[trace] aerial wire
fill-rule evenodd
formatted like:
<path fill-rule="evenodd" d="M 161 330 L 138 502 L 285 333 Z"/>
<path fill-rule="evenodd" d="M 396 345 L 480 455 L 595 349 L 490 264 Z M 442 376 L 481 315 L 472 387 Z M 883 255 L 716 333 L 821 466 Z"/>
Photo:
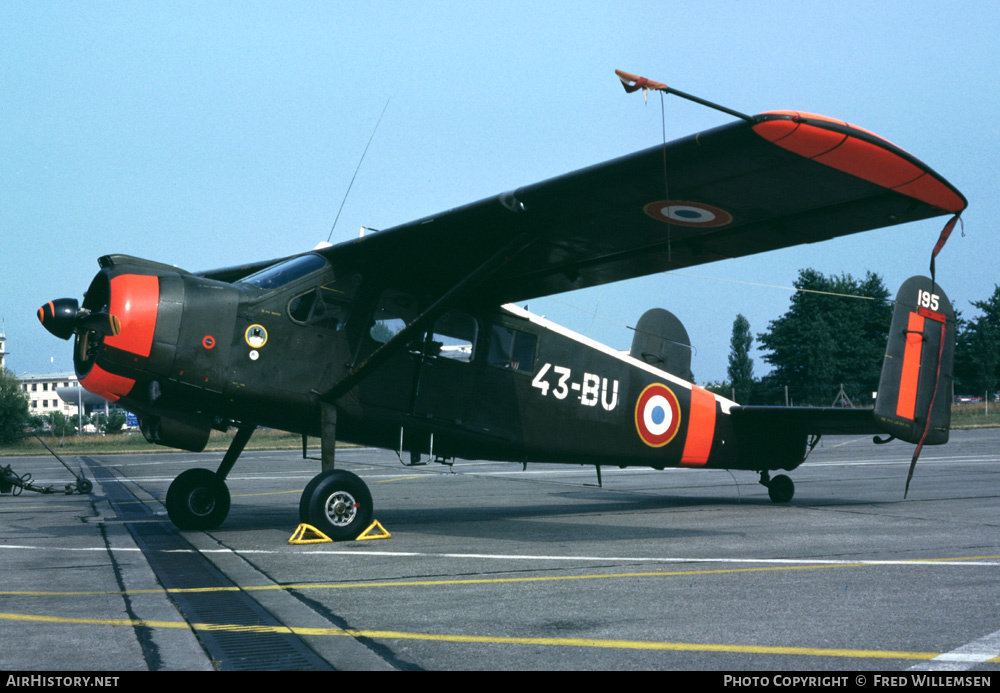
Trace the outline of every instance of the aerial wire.
<path fill-rule="evenodd" d="M 897 303 L 892 299 L 884 299 L 868 296 L 840 293 L 822 290 L 800 288 L 789 286 L 775 285 L 731 279 L 691 274 L 675 271 L 668 271 L 663 274 L 668 275 L 737 284 L 802 293 L 807 293 L 854 299 L 883 302 L 891 304 Z M 598 318 L 604 321 L 633 330 L 634 328 L 597 312 L 578 306 L 564 300 L 549 296 L 547 300 L 564 305 L 575 310 L 585 313 L 595 319 Z M 591 330 L 593 325 L 593 318 L 591 324 Z"/>
<path fill-rule="evenodd" d="M 391 97 L 388 98 L 382 111 L 363 152 L 343 199 L 330 231 L 327 242 L 331 241 L 334 230 L 352 186 L 365 157 L 365 156 L 385 113 Z"/>
<path fill-rule="evenodd" d="M 660 91 L 661 109 L 662 150 L 665 197 L 667 203 L 666 218 L 667 216 L 667 238 L 668 264 L 672 262 L 672 249 L 671 232 L 672 224 L 670 221 L 670 200 L 667 167 L 667 146 L 665 122 L 665 109 L 664 92 Z"/>
<path fill-rule="evenodd" d="M 731 279 L 690 274 L 673 270 L 664 273 L 671 275 L 737 284 L 790 291 L 794 292 L 815 294 L 874 301 L 878 301 L 894 304 L 897 302 L 890 299 L 882 299 L 874 297 L 861 295 L 840 293 L 822 290 L 774 285 Z"/>

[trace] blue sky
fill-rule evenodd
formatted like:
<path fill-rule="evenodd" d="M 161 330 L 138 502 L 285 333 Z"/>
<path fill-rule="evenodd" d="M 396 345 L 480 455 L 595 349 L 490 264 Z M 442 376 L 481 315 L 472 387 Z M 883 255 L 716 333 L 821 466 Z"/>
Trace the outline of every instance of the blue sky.
<path fill-rule="evenodd" d="M 958 308 L 973 316 L 968 301 L 986 298 L 1000 280 L 996 230 L 1000 209 L 1000 4 L 993 2 L 908 2 L 491 3 L 477 2 L 5 2 L 0 5 L 0 236 L 0 307 L 15 372 L 72 369 L 71 347 L 43 331 L 33 313 L 50 298 L 83 295 L 103 254 L 124 252 L 196 271 L 300 252 L 325 239 L 382 106 L 392 98 L 338 222 L 333 242 L 354 238 L 360 226 L 389 227 L 660 143 L 661 100 L 625 94 L 612 71 L 620 67 L 748 113 L 788 108 L 841 118 L 887 138 L 926 162 L 968 196 L 964 238 L 957 230 L 938 260 L 938 278 Z M 813 267 L 827 274 L 879 272 L 893 293 L 912 274 L 923 273 L 945 217 L 845 239 L 693 268 L 681 275 L 662 275 L 529 302 L 529 309 L 619 349 L 629 348 L 632 326 L 647 307 L 666 307 L 685 322 L 696 350 L 692 366 L 698 382 L 724 380 L 732 319 L 743 312 L 756 334 L 788 309 L 790 292 L 726 281 L 791 286 L 800 268 Z M 666 101 L 667 138 L 674 139 L 730 121 L 729 117 L 670 96 Z M 769 370 L 757 354 L 756 375 Z"/>

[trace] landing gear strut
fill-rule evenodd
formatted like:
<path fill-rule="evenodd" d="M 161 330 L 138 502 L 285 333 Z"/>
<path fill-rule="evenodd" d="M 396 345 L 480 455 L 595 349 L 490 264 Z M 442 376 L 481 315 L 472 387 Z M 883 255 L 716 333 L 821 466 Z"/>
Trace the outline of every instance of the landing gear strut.
<path fill-rule="evenodd" d="M 771 479 L 768 471 L 764 470 L 760 472 L 760 483 L 768 489 L 768 493 L 771 500 L 776 503 L 787 503 L 794 497 L 794 482 L 786 475 L 779 475 Z"/>
<path fill-rule="evenodd" d="M 307 484 L 300 499 L 299 513 L 301 522 L 311 525 L 335 541 L 353 540 L 371 525 L 373 514 L 373 504 L 371 494 L 365 483 L 353 473 L 334 469 L 337 413 L 334 405 L 321 403 L 321 445 L 322 471 Z"/>
<path fill-rule="evenodd" d="M 216 473 L 202 468 L 189 469 L 177 476 L 169 487 L 165 501 L 168 515 L 175 526 L 182 530 L 207 530 L 217 528 L 227 517 L 231 504 L 231 499 L 225 480 L 255 429 L 255 425 L 245 425 L 239 428 Z"/>

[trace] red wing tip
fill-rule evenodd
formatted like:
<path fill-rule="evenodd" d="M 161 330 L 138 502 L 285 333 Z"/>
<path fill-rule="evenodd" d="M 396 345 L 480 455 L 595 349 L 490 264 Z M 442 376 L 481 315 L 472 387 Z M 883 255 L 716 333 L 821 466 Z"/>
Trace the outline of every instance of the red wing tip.
<path fill-rule="evenodd" d="M 952 213 L 959 213 L 966 208 L 967 202 L 961 194 L 910 153 L 872 132 L 841 120 L 801 111 L 777 110 L 759 114 L 752 128 L 760 136 L 778 146 L 807 158 Z"/>

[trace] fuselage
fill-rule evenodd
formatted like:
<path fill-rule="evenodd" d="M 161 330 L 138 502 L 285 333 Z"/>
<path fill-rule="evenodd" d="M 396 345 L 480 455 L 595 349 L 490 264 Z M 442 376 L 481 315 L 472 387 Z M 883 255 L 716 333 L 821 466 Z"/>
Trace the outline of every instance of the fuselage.
<path fill-rule="evenodd" d="M 624 353 L 618 352 L 514 306 L 486 307 L 466 301 L 437 316 L 418 338 L 394 342 L 392 337 L 424 311 L 431 298 L 396 289 L 389 281 L 367 281 L 364 271 L 309 252 L 231 284 L 125 256 L 106 256 L 83 305 L 91 311 L 106 310 L 120 319 L 121 333 L 110 337 L 82 331 L 77 337 L 75 364 L 83 386 L 139 414 L 147 439 L 195 451 L 203 447 L 209 431 L 239 422 L 318 436 L 321 432 L 320 398 L 380 348 L 392 349 L 391 356 L 336 401 L 338 440 L 443 457 L 650 467 L 793 468 L 802 460 L 806 436 L 792 431 L 784 445 L 771 445 L 768 457 L 760 457 L 752 433 L 734 431 L 730 412 L 735 403 Z"/>

